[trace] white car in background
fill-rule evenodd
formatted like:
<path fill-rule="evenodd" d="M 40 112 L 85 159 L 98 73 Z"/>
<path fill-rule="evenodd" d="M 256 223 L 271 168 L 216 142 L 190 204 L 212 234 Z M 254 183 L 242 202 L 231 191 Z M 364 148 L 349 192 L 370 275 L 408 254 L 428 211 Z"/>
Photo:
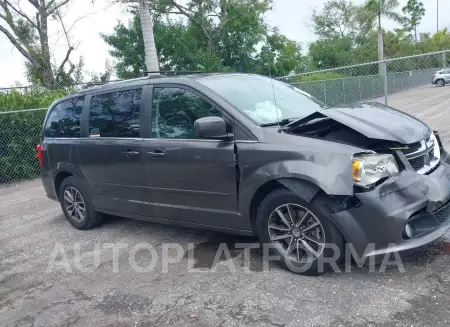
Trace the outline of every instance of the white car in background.
<path fill-rule="evenodd" d="M 446 84 L 450 84 L 450 69 L 443 69 L 438 71 L 437 70 L 436 74 L 432 75 L 432 84 L 434 84 L 439 87 L 445 86 Z"/>

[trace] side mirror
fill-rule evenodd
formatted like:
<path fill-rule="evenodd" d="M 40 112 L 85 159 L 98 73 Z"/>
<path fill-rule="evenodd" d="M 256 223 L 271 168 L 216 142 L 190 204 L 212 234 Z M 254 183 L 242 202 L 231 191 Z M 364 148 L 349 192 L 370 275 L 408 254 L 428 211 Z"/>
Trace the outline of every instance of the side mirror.
<path fill-rule="evenodd" d="M 215 116 L 211 116 L 209 117 L 205 117 L 197 119 L 194 123 L 194 127 L 195 133 L 197 138 L 221 139 L 226 139 L 232 136 L 226 133 L 226 124 L 223 118 Z"/>

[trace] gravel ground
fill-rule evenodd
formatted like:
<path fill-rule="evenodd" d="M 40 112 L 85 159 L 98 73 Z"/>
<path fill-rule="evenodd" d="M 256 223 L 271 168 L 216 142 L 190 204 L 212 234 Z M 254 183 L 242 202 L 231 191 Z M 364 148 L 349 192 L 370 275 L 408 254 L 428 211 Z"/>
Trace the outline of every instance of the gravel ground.
<path fill-rule="evenodd" d="M 230 255 L 233 259 L 220 261 L 213 271 L 205 272 L 211 265 L 219 242 L 256 242 L 251 238 L 239 238 L 215 233 L 161 225 L 109 216 L 101 227 L 88 231 L 79 231 L 71 227 L 62 214 L 59 204 L 46 198 L 40 180 L 0 187 L 0 326 L 276 326 L 450 326 L 450 278 L 448 274 L 450 263 L 450 235 L 404 262 L 405 271 L 401 272 L 394 266 L 383 273 L 374 273 L 365 268 L 352 267 L 351 273 L 330 273 L 317 277 L 308 277 L 292 274 L 274 265 L 265 270 L 259 252 L 252 252 L 249 266 L 244 264 L 243 250 L 231 248 Z M 450 131 L 449 114 L 444 120 L 442 112 L 436 113 L 443 103 L 450 101 L 450 87 L 441 89 L 425 87 L 421 96 L 411 91 L 407 99 L 391 95 L 391 105 L 406 109 L 410 101 L 412 108 L 428 108 L 415 113 L 442 131 Z M 151 261 L 148 251 L 131 251 L 140 243 L 150 244 L 161 258 L 163 243 L 179 243 L 183 248 L 182 259 L 169 265 L 166 273 L 159 259 L 151 271 L 138 272 L 133 267 L 134 261 L 141 267 L 147 266 Z M 106 243 L 123 244 L 128 248 L 120 250 L 116 262 L 111 248 L 104 248 Z M 424 92 L 437 105 L 433 107 L 420 105 Z M 450 133 L 442 133 L 448 141 Z M 236 268 L 230 273 L 230 263 Z M 81 260 L 77 252 L 81 248 Z M 97 263 L 95 253 L 99 254 Z M 173 257 L 176 253 L 168 252 Z"/>

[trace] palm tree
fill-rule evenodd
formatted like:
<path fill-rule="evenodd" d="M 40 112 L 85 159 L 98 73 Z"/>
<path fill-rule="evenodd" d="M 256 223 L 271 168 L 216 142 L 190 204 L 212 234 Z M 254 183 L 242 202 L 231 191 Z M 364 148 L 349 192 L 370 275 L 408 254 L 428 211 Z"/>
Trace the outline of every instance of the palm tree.
<path fill-rule="evenodd" d="M 153 16 L 150 10 L 150 7 L 148 1 L 150 0 L 139 0 L 139 11 L 144 43 L 145 55 L 145 60 L 147 71 L 154 72 L 159 72 L 159 65 L 153 31 Z M 159 74 L 157 73 L 151 73 L 154 74 Z"/>
<path fill-rule="evenodd" d="M 113 0 L 113 3 L 120 3 L 129 4 L 135 8 L 135 5 L 138 4 L 139 13 L 144 45 L 146 70 L 150 72 L 159 72 L 159 65 L 153 31 L 153 15 L 150 9 L 150 5 L 149 1 L 156 1 L 154 0 Z M 154 74 L 160 74 L 158 73 L 151 73 Z"/>
<path fill-rule="evenodd" d="M 388 18 L 397 22 L 402 22 L 401 16 L 394 11 L 399 5 L 398 0 L 366 0 L 365 8 L 371 15 L 368 19 L 376 20 L 378 27 L 377 31 L 378 35 L 378 60 L 381 61 L 384 59 L 383 38 L 383 34 L 381 21 L 382 17 Z M 383 64 L 379 64 L 379 73 L 382 74 L 384 73 L 383 68 Z"/>

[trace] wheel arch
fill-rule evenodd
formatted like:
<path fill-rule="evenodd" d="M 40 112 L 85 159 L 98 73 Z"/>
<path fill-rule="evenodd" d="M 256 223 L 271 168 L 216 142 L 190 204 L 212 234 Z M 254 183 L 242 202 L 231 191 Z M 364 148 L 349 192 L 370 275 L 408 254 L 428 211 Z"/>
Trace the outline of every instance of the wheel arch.
<path fill-rule="evenodd" d="M 56 195 L 59 200 L 59 193 L 60 187 L 64 179 L 68 178 L 68 177 L 72 176 L 76 177 L 82 181 L 86 189 L 89 193 L 93 201 L 94 199 L 92 189 L 85 175 L 81 169 L 72 163 L 68 162 L 58 162 L 54 169 L 52 173 L 53 177 L 53 185 Z"/>
<path fill-rule="evenodd" d="M 248 216 L 250 219 L 251 227 L 256 236 L 256 227 L 255 229 L 256 215 L 257 211 L 260 204 L 267 195 L 277 189 L 282 188 L 288 189 L 299 196 L 304 200 L 309 203 L 319 192 L 323 191 L 320 187 L 313 183 L 309 181 L 303 179 L 297 178 L 278 178 L 267 181 L 258 187 L 254 193 L 251 199 L 249 207 Z"/>
<path fill-rule="evenodd" d="M 73 176 L 73 174 L 67 171 L 63 170 L 59 172 L 58 172 L 54 179 L 54 186 L 56 195 L 59 200 L 59 198 L 60 188 L 63 181 L 65 179 L 71 176 Z"/>

